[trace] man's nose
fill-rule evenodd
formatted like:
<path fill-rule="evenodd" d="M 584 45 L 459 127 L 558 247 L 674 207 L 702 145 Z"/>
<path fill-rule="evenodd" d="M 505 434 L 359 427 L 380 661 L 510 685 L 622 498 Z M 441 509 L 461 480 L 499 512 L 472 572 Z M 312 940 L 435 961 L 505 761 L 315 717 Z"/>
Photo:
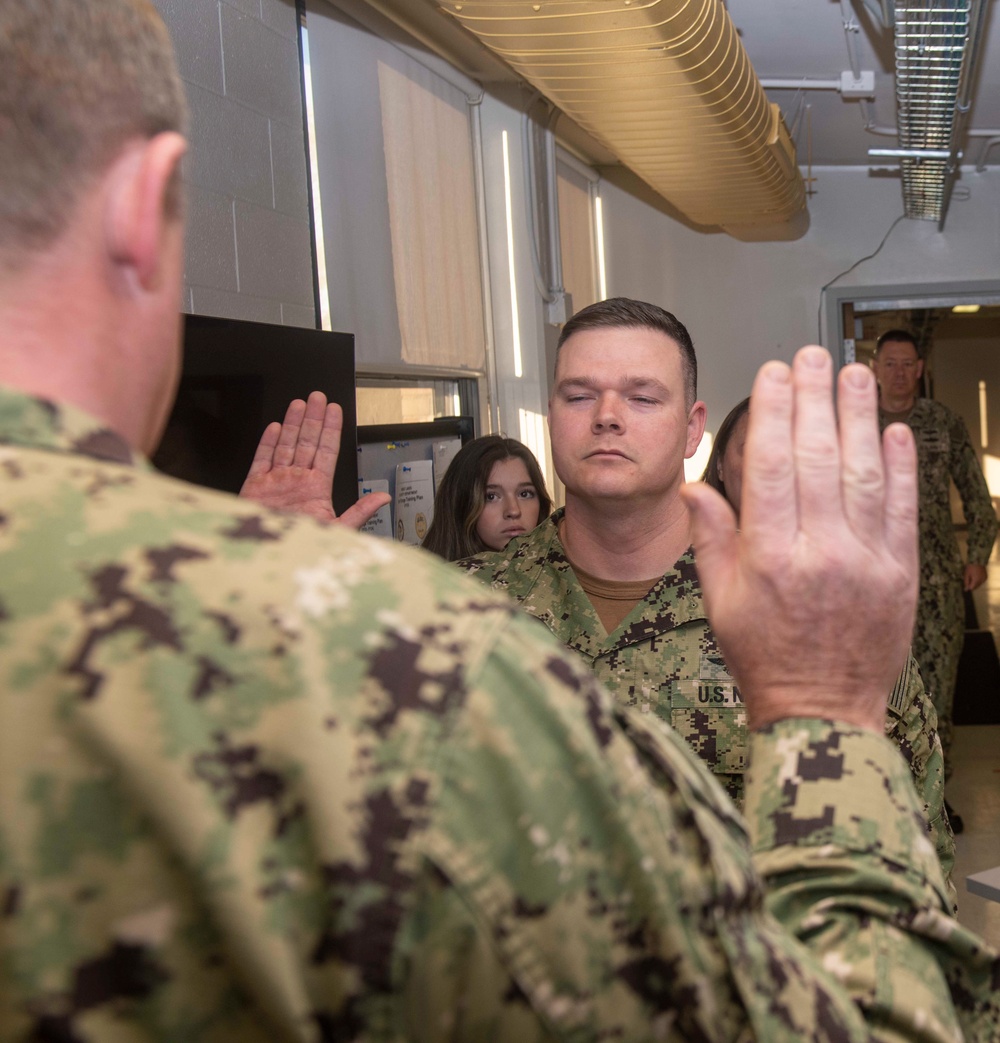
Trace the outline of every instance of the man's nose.
<path fill-rule="evenodd" d="M 605 393 L 598 398 L 593 420 L 593 430 L 619 430 L 622 425 L 620 403 L 617 396 L 611 393 Z"/>

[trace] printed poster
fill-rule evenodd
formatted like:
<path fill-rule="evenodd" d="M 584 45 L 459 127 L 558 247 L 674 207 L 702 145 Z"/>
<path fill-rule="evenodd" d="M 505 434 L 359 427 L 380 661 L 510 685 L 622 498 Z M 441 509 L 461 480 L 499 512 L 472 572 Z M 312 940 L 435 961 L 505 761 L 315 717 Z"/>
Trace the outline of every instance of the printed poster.
<path fill-rule="evenodd" d="M 460 437 L 451 439 L 434 442 L 433 447 L 434 481 L 435 493 L 439 490 L 442 479 L 449 465 L 462 447 L 462 443 Z"/>
<path fill-rule="evenodd" d="M 383 507 L 370 519 L 362 527 L 360 531 L 368 534 L 388 538 L 392 538 L 392 503 Z M 389 492 L 389 483 L 387 479 L 378 479 L 367 481 L 359 478 L 358 485 L 358 493 L 359 497 L 371 492 Z"/>
<path fill-rule="evenodd" d="M 397 541 L 418 546 L 425 536 L 433 517 L 434 488 L 432 460 L 418 460 L 398 464 L 396 468 L 395 483 L 395 537 Z"/>

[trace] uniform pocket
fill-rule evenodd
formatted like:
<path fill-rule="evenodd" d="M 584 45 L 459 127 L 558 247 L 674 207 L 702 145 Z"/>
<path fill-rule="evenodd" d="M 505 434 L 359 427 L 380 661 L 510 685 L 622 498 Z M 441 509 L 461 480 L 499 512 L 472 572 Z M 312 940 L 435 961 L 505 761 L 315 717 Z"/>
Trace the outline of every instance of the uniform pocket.
<path fill-rule="evenodd" d="M 713 771 L 720 774 L 743 774 L 746 769 L 748 753 L 748 735 L 746 711 L 738 689 L 732 680 L 697 678 L 668 683 L 670 708 L 669 719 L 672 726 L 688 743 Z"/>

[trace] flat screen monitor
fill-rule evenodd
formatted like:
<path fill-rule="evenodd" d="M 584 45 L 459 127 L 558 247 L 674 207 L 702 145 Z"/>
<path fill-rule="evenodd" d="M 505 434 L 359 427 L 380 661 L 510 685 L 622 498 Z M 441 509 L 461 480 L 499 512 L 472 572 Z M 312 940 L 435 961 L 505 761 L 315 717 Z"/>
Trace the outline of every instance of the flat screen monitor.
<path fill-rule="evenodd" d="M 295 398 L 306 398 L 311 390 L 320 390 L 343 408 L 344 427 L 333 495 L 334 508 L 339 514 L 357 500 L 356 408 L 353 335 L 246 321 L 187 315 L 185 319 L 185 355 L 177 399 L 160 446 L 153 459 L 154 465 L 167 474 L 215 489 L 238 493 L 252 459 L 260 436 L 269 421 L 282 419 L 288 403 Z"/>

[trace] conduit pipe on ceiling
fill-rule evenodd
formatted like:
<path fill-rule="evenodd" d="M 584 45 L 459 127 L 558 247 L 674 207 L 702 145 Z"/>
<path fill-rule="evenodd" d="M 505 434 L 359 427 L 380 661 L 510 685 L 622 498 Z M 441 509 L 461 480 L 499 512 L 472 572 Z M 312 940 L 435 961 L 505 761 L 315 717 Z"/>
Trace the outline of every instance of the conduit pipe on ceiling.
<path fill-rule="evenodd" d="M 761 86 L 765 89 L 816 90 L 831 90 L 840 91 L 843 85 L 841 79 L 812 79 L 804 77 L 797 78 L 788 77 L 786 78 L 764 78 L 760 80 Z"/>
<path fill-rule="evenodd" d="M 983 173 L 986 169 L 986 157 L 989 151 L 1000 143 L 1000 135 L 989 138 L 985 141 L 977 164 L 975 169 L 977 173 Z"/>
<path fill-rule="evenodd" d="M 721 0 L 438 0 L 439 4 L 548 99 L 600 141 L 625 164 L 696 224 L 721 227 L 736 237 L 761 238 L 754 230 L 782 225 L 800 235 L 808 224 L 804 184 L 797 165 L 794 147 L 777 106 L 769 103 Z"/>

